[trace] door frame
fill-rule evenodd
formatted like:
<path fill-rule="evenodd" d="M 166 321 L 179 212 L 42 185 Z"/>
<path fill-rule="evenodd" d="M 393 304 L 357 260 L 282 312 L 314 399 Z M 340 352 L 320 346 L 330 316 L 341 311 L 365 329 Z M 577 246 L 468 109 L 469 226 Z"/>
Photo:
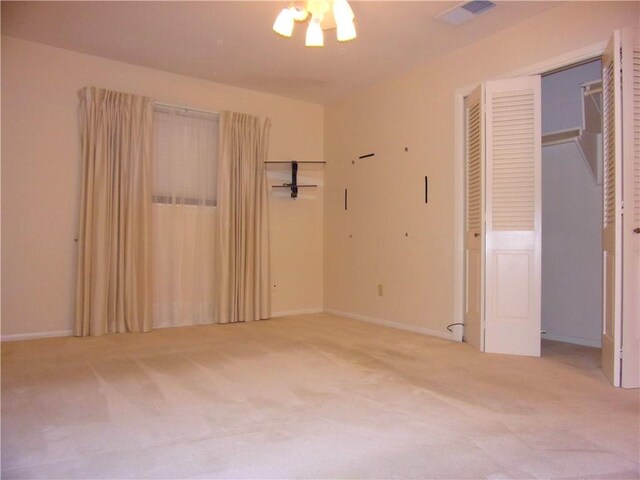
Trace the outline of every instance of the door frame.
<path fill-rule="evenodd" d="M 601 42 L 548 59 L 522 68 L 489 78 L 481 78 L 476 82 L 456 90 L 454 94 L 454 283 L 454 322 L 464 323 L 465 270 L 464 265 L 465 205 L 465 122 L 464 99 L 483 81 L 521 76 L 536 75 L 542 75 L 602 56 L 605 50 L 609 38 Z M 463 335 L 463 328 L 454 329 L 452 340 L 462 341 Z"/>

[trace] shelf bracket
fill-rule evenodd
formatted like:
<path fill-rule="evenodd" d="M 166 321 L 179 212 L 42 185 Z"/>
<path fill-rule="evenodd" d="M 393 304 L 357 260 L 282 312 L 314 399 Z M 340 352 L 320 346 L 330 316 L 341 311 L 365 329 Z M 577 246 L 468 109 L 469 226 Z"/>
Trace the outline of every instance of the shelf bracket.
<path fill-rule="evenodd" d="M 298 170 L 298 163 L 297 161 L 293 161 L 291 165 L 292 171 L 292 175 L 290 187 L 291 187 L 291 198 L 297 198 L 298 192 L 297 174 Z"/>
<path fill-rule="evenodd" d="M 304 185 L 298 184 L 297 178 L 299 163 L 309 163 L 322 164 L 327 163 L 324 161 L 267 161 L 266 164 L 275 163 L 291 163 L 291 183 L 285 183 L 281 185 L 273 185 L 273 188 L 286 188 L 291 190 L 291 198 L 297 198 L 299 188 L 310 188 L 317 187 L 317 185 Z"/>

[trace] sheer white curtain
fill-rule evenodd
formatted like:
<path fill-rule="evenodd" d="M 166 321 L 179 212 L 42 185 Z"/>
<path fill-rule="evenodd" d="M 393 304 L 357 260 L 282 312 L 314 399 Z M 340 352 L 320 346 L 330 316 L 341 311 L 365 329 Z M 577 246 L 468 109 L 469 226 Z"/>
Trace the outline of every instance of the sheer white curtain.
<path fill-rule="evenodd" d="M 154 161 L 152 223 L 153 269 L 153 301 L 154 327 L 190 325 L 214 322 L 214 295 L 213 291 L 217 154 L 218 136 L 218 116 L 156 105 L 154 112 Z"/>

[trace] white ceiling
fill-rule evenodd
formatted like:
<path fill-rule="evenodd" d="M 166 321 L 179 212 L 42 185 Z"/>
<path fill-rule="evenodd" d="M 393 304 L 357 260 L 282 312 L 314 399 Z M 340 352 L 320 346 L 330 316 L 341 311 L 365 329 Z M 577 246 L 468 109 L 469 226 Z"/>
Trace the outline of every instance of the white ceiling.
<path fill-rule="evenodd" d="M 305 24 L 297 24 L 292 39 L 283 39 L 271 30 L 275 16 L 289 1 L 271 1 L 61 2 L 22 2 L 2 1 L 2 34 L 130 63 L 250 89 L 318 103 L 328 103 L 365 86 L 384 80 L 556 6 L 556 2 L 515 1 L 498 3 L 496 7 L 465 24 L 454 27 L 434 17 L 461 2 L 409 1 L 351 1 L 359 37 L 352 42 L 340 43 L 335 39 L 335 30 L 325 32 L 325 47 L 313 49 L 304 47 Z"/>

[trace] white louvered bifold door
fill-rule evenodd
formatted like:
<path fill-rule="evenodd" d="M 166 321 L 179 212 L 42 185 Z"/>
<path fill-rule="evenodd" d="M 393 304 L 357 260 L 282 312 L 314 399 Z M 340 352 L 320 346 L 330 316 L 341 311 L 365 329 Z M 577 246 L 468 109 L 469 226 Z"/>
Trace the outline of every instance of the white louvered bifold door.
<path fill-rule="evenodd" d="M 622 234 L 623 254 L 622 333 L 621 386 L 627 388 L 640 388 L 640 51 L 638 31 L 626 30 L 622 32 L 622 58 L 623 152 L 623 205 L 624 205 Z"/>
<path fill-rule="evenodd" d="M 484 350 L 488 352 L 535 356 L 540 356 L 541 300 L 541 82 L 540 75 L 485 82 L 486 195 L 485 200 L 486 225 L 485 246 L 486 263 L 485 328 Z"/>
<path fill-rule="evenodd" d="M 483 192 L 484 184 L 484 143 L 483 139 L 484 131 L 484 112 L 482 101 L 482 87 L 479 87 L 465 99 L 465 175 L 466 179 L 465 226 L 465 319 L 464 337 L 466 342 L 480 350 L 484 350 L 483 310 L 484 298 L 483 286 L 484 280 L 483 272 L 484 218 Z"/>
<path fill-rule="evenodd" d="M 620 385 L 621 312 L 622 300 L 622 232 L 621 228 L 622 202 L 622 139 L 621 56 L 621 45 L 620 32 L 616 31 L 610 40 L 602 59 L 603 71 L 603 233 L 603 323 L 602 346 L 602 370 L 615 387 Z"/>

